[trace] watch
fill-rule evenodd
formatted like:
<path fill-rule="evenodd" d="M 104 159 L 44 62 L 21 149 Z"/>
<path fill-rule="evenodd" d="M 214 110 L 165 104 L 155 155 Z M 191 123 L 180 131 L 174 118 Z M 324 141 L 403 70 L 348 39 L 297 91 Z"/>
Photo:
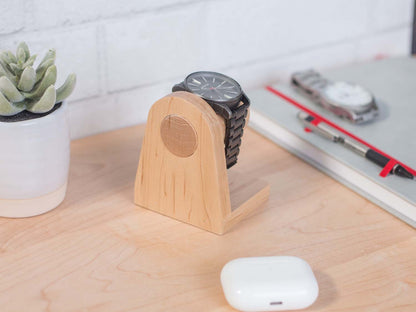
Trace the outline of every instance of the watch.
<path fill-rule="evenodd" d="M 300 90 L 306 95 L 326 109 L 332 112 L 338 116 L 346 119 L 354 123 L 362 123 L 370 121 L 378 116 L 378 108 L 374 97 L 372 93 L 360 85 L 342 81 L 330 81 L 324 78 L 317 72 L 313 70 L 311 70 L 294 73 L 291 78 L 291 84 Z"/>
<path fill-rule="evenodd" d="M 206 71 L 200 71 L 189 74 L 184 81 L 173 86 L 172 91 L 186 91 L 198 95 L 210 105 L 218 115 L 224 118 L 225 122 L 226 130 L 224 141 L 225 147 L 225 154 L 227 169 L 236 164 L 243 134 L 243 130 L 248 112 L 250 102 L 240 86 L 235 80 L 225 75 L 219 73 Z"/>

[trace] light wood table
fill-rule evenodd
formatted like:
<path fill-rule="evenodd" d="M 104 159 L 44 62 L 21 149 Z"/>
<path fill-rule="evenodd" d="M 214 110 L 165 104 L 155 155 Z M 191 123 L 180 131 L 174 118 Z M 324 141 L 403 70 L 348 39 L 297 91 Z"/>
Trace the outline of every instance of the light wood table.
<path fill-rule="evenodd" d="M 320 288 L 319 298 L 308 311 L 416 311 L 416 232 L 412 228 L 264 138 L 250 130 L 246 131 L 239 164 L 230 171 L 247 166 L 253 177 L 262 177 L 271 184 L 271 196 L 269 202 L 253 216 L 240 223 L 227 234 L 219 236 L 133 205 L 133 185 L 145 126 L 137 126 L 78 140 L 72 143 L 72 159 L 67 197 L 62 205 L 53 211 L 41 216 L 24 219 L 0 219 L 0 311 L 200 311 L 234 311 L 228 305 L 222 293 L 219 277 L 222 266 L 234 258 L 252 256 L 292 255 L 301 257 L 310 263 L 316 274 Z"/>

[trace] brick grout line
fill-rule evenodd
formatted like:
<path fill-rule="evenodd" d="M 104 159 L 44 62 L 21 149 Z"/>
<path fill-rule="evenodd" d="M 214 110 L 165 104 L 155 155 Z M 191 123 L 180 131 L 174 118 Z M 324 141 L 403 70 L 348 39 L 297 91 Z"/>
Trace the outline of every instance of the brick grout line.
<path fill-rule="evenodd" d="M 76 26 L 82 26 L 92 24 L 94 23 L 107 22 L 125 21 L 127 20 L 136 18 L 150 13 L 163 13 L 181 9 L 186 7 L 190 7 L 198 5 L 207 1 L 203 0 L 179 0 L 177 2 L 170 4 L 159 6 L 149 8 L 136 11 L 131 11 L 123 13 L 116 14 L 112 16 L 100 16 L 93 18 L 77 22 L 64 24 L 60 24 L 52 26 L 39 27 L 27 32 L 42 32 L 52 30 L 57 30 L 70 28 Z M 221 0 L 208 0 L 212 2 Z M 23 32 L 25 32 L 25 27 L 22 27 Z"/>
<path fill-rule="evenodd" d="M 318 45 L 305 47 L 298 50 L 290 51 L 284 53 L 262 58 L 260 59 L 251 60 L 241 63 L 231 65 L 223 68 L 227 70 L 237 68 L 243 66 L 251 66 L 260 63 L 266 63 L 274 60 L 277 58 L 282 58 L 286 57 L 299 55 L 305 53 L 305 51 L 310 52 L 321 49 L 326 47 L 330 48 L 338 46 L 344 44 L 349 43 L 353 44 L 365 39 L 372 38 L 377 35 L 389 34 L 397 31 L 402 30 L 411 26 L 407 26 L 393 27 L 386 31 L 377 32 L 360 36 L 348 38 L 348 40 L 343 40 L 328 42 Z"/>
<path fill-rule="evenodd" d="M 108 95 L 112 95 L 148 87 L 155 86 L 172 81 L 180 80 L 181 77 L 175 76 L 167 77 L 157 81 L 146 84 L 141 84 L 126 88 L 122 88 L 111 91 L 108 87 L 108 79 L 107 56 L 104 49 L 105 43 L 105 30 L 102 23 L 96 23 L 97 32 L 96 36 L 98 52 L 97 53 L 99 67 L 97 74 L 97 79 L 99 79 L 99 94 L 80 98 L 73 102 L 80 102 L 94 98 L 102 97 Z M 331 48 L 347 43 L 356 44 L 365 39 L 374 37 L 376 35 L 381 35 L 390 33 L 407 28 L 407 25 L 405 26 L 395 27 L 368 35 L 355 37 L 347 40 L 331 42 L 311 47 L 306 47 L 299 50 L 288 52 L 283 54 L 275 55 L 271 57 L 265 57 L 260 59 L 250 60 L 245 62 L 219 68 L 219 70 L 232 70 L 240 67 L 260 65 L 280 58 L 293 57 L 305 53 L 305 51 L 312 52 L 326 47 Z M 15 37 L 15 34 L 8 36 L 9 37 Z M 74 28 L 78 29 L 79 27 Z"/>
<path fill-rule="evenodd" d="M 306 52 L 313 52 L 320 49 L 325 48 L 331 48 L 341 46 L 346 43 L 355 44 L 362 40 L 374 37 L 374 35 L 381 35 L 395 32 L 399 30 L 405 29 L 405 27 L 394 27 L 394 28 L 384 31 L 370 35 L 363 36 L 359 36 L 347 41 L 340 41 L 327 43 L 311 47 L 301 48 L 303 49 L 288 52 L 283 54 L 275 55 L 271 57 L 265 57 L 260 59 L 252 60 L 219 68 L 219 70 L 230 70 L 242 67 L 249 66 L 260 65 L 280 58 L 295 57 L 296 55 L 300 55 Z M 106 94 L 115 94 L 125 92 L 156 85 L 161 84 L 172 81 L 175 81 L 184 77 L 175 76 L 167 77 L 161 80 L 160 80 L 146 84 L 141 84 L 134 86 L 125 88 L 121 88 L 116 90 L 108 90 Z"/>

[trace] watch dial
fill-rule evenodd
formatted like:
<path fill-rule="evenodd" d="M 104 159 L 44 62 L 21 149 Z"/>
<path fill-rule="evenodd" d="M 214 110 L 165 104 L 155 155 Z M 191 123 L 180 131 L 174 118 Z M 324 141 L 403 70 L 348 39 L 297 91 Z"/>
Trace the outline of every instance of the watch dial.
<path fill-rule="evenodd" d="M 364 106 L 369 104 L 373 101 L 373 97 L 371 93 L 362 87 L 358 85 L 345 82 L 336 82 L 330 84 L 326 86 L 323 92 L 327 99 L 336 104 L 347 106 L 355 107 Z"/>
<path fill-rule="evenodd" d="M 221 74 L 213 72 L 196 72 L 191 74 L 185 79 L 185 83 L 189 90 L 193 93 L 198 95 L 207 100 L 210 100 L 218 102 L 231 102 L 240 99 L 242 92 L 241 88 L 237 82 L 231 78 Z"/>

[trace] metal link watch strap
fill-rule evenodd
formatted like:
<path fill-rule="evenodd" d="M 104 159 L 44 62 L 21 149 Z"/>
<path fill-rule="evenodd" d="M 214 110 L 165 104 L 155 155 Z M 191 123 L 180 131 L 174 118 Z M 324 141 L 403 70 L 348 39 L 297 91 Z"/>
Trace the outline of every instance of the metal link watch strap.
<path fill-rule="evenodd" d="M 328 84 L 328 80 L 324 78 L 317 72 L 313 70 L 308 70 L 306 71 L 298 72 L 293 74 L 291 78 L 292 84 L 301 90 L 308 96 L 316 100 L 319 98 L 321 90 Z"/>
<path fill-rule="evenodd" d="M 246 118 L 248 113 L 249 103 L 243 103 L 238 106 L 233 112 L 232 117 L 226 121 L 226 130 L 224 142 L 225 144 L 225 153 L 227 169 L 231 167 L 236 164 L 238 155 L 240 150 L 241 141 L 243 134 Z"/>
<path fill-rule="evenodd" d="M 332 103 L 322 96 L 324 89 L 330 85 L 336 84 L 338 82 L 331 82 L 324 78 L 317 72 L 313 70 L 304 71 L 295 73 L 291 76 L 291 82 L 297 89 L 326 109 L 333 112 L 339 117 L 346 118 L 355 123 L 363 123 L 372 120 L 378 116 L 378 108 L 373 96 L 372 95 L 373 100 L 369 104 L 365 104 L 366 107 L 362 108 L 352 107 L 346 107 L 341 104 L 339 105 Z"/>

